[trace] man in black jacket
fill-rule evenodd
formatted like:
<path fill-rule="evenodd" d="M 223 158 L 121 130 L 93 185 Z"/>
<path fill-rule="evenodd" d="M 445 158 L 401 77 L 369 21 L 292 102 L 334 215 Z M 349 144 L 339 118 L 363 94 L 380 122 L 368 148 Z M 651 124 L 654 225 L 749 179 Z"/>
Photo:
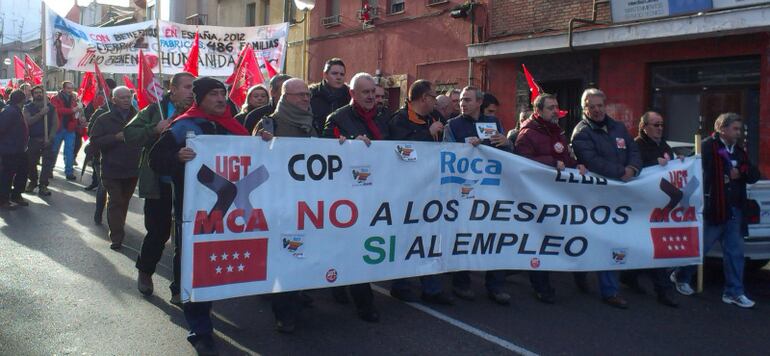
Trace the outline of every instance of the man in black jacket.
<path fill-rule="evenodd" d="M 349 104 L 351 99 L 348 86 L 344 84 L 345 72 L 345 64 L 340 58 L 333 58 L 326 61 L 324 68 L 324 79 L 319 83 L 314 84 L 310 86 L 311 100 L 311 106 L 314 117 L 314 124 L 317 132 L 322 132 L 328 115 L 338 109 Z"/>
<path fill-rule="evenodd" d="M 640 174 L 642 166 L 641 158 L 637 145 L 631 138 L 629 133 L 624 124 L 616 121 L 606 115 L 605 108 L 606 96 L 601 90 L 591 88 L 584 91 L 581 100 L 583 111 L 583 118 L 574 129 L 572 137 L 572 146 L 579 163 L 584 164 L 588 170 L 611 179 L 616 179 L 625 182 L 629 181 Z M 617 272 L 611 271 L 599 271 L 598 276 L 601 295 L 605 303 L 618 308 L 624 309 L 628 308 L 628 302 L 618 294 L 619 285 Z M 584 280 L 578 284 L 581 290 L 586 289 Z"/>
<path fill-rule="evenodd" d="M 102 183 L 107 192 L 107 208 L 109 231 L 111 243 L 110 248 L 114 250 L 121 249 L 125 234 L 124 227 L 130 200 L 132 196 L 137 182 L 140 153 L 140 148 L 125 144 L 123 129 L 136 112 L 131 104 L 132 93 L 125 85 L 114 88 L 111 110 L 96 118 L 91 135 L 91 141 L 100 151 L 102 155 Z"/>
<path fill-rule="evenodd" d="M 351 103 L 338 109 L 327 117 L 322 136 L 329 138 L 356 139 L 364 140 L 369 146 L 371 140 L 379 140 L 388 139 L 388 118 L 385 113 L 377 110 L 374 97 L 375 89 L 375 83 L 373 77 L 367 73 L 358 73 L 352 78 L 350 91 L 352 98 Z"/>
<path fill-rule="evenodd" d="M 759 171 L 750 161 L 745 151 L 737 144 L 743 129 L 743 119 L 736 113 L 723 113 L 716 120 L 714 126 L 714 134 L 702 141 L 702 156 L 704 187 L 704 214 L 703 251 L 704 256 L 718 240 L 723 250 L 723 268 L 725 283 L 722 299 L 725 304 L 732 304 L 744 308 L 752 308 L 756 303 L 746 296 L 743 283 L 743 275 L 745 259 L 742 228 L 743 220 L 743 211 L 746 201 L 746 184 L 756 183 L 760 176 Z M 688 296 L 694 293 L 689 284 L 695 271 L 694 265 L 676 270 L 670 277 L 676 283 L 677 292 Z"/>
<path fill-rule="evenodd" d="M 439 116 L 435 112 L 436 94 L 430 81 L 424 80 L 417 80 L 410 86 L 406 105 L 394 114 L 389 122 L 390 140 L 440 142 L 442 133 L 444 127 Z M 422 292 L 420 298 L 428 303 L 448 305 L 453 304 L 453 300 L 442 292 L 441 280 L 439 275 L 428 275 L 420 277 Z M 407 279 L 394 280 L 390 289 L 391 296 L 400 300 L 416 303 L 417 299 L 411 292 Z"/>
<path fill-rule="evenodd" d="M 27 202 L 20 195 L 24 191 L 27 178 L 27 157 L 25 152 L 28 141 L 28 128 L 22 113 L 22 107 L 26 99 L 24 92 L 15 89 L 10 95 L 8 104 L 0 113 L 0 160 L 2 164 L 0 168 L 0 208 L 10 208 L 10 201 L 20 206 L 29 206 Z"/>
<path fill-rule="evenodd" d="M 358 73 L 351 80 L 351 93 L 352 99 L 351 103 L 342 107 L 328 116 L 322 136 L 329 138 L 339 138 L 341 142 L 347 139 L 356 139 L 364 141 L 367 146 L 371 144 L 371 140 L 382 140 L 388 138 L 388 132 L 387 119 L 383 112 L 379 112 L 375 105 L 375 82 L 373 77 L 366 73 Z M 369 283 L 347 286 L 357 308 L 359 317 L 367 322 L 379 322 L 379 314 L 373 304 L 373 296 L 371 287 Z M 338 303 L 345 304 L 349 301 L 344 287 L 332 288 L 333 296 Z"/>
<path fill-rule="evenodd" d="M 202 77 L 193 81 L 193 89 L 195 100 L 191 108 L 174 120 L 150 151 L 149 166 L 157 175 L 172 177 L 175 224 L 175 235 L 182 236 L 182 215 L 184 195 L 185 164 L 195 158 L 196 154 L 191 148 L 185 147 L 187 133 L 192 132 L 196 135 L 248 135 L 246 129 L 233 119 L 232 111 L 227 103 L 226 90 L 224 84 L 214 78 Z M 216 354 L 216 347 L 213 337 L 213 326 L 210 314 L 212 306 L 212 302 L 188 302 L 183 304 L 184 315 L 190 329 L 187 339 L 194 347 L 199 354 Z"/>
<path fill-rule="evenodd" d="M 641 155 L 643 167 L 648 167 L 658 165 L 663 166 L 667 165 L 669 161 L 675 158 L 674 152 L 663 137 L 664 120 L 660 114 L 654 111 L 648 111 L 641 116 L 639 127 L 639 135 L 634 140 L 639 148 Z M 620 277 L 620 281 L 638 293 L 645 294 L 645 290 L 639 285 L 638 278 L 638 274 L 643 273 L 648 274 L 652 279 L 658 302 L 665 305 L 677 308 L 678 304 L 673 297 L 673 286 L 669 279 L 668 273 L 666 268 L 655 268 L 657 269 L 635 270 L 622 271 Z"/>

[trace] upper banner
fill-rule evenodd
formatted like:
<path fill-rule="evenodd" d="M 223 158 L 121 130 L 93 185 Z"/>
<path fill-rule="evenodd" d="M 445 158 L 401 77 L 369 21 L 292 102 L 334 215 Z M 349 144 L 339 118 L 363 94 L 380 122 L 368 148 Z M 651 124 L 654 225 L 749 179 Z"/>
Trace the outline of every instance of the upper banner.
<path fill-rule="evenodd" d="M 45 57 L 46 65 L 77 71 L 94 71 L 94 63 L 98 64 L 102 72 L 117 73 L 137 73 L 138 63 L 138 54 L 140 49 L 149 57 L 154 72 L 158 72 L 158 63 L 162 63 L 162 73 L 167 74 L 174 74 L 182 71 L 196 31 L 200 32 L 200 43 L 199 76 L 229 76 L 234 70 L 239 52 L 247 43 L 251 43 L 255 49 L 255 54 L 265 74 L 264 60 L 269 60 L 272 66 L 282 72 L 287 45 L 288 23 L 256 27 L 227 27 L 184 25 L 160 20 L 160 32 L 153 20 L 134 24 L 109 27 L 89 27 L 80 25 L 69 20 L 48 9 L 46 16 L 46 50 Z M 160 35 L 160 42 L 162 58 L 158 59 L 158 31 Z"/>
<path fill-rule="evenodd" d="M 626 184 L 593 175 L 581 176 L 575 169 L 562 172 L 527 159 L 488 147 L 473 147 L 468 144 L 376 141 L 368 148 L 360 141 L 349 141 L 341 145 L 336 140 L 279 138 L 267 143 L 256 137 L 197 136 L 186 142 L 198 155 L 186 165 L 183 219 L 182 291 L 184 300 L 202 301 L 264 293 L 319 288 L 463 270 L 493 270 L 497 269 L 581 271 L 667 267 L 699 263 L 702 243 L 702 175 L 699 157 L 644 169 L 641 176 Z"/>

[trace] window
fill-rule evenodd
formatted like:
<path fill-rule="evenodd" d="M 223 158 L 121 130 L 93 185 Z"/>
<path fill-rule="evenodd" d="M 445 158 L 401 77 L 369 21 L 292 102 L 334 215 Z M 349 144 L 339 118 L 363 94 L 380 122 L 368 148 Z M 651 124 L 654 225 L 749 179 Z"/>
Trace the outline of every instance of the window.
<path fill-rule="evenodd" d="M 147 20 L 154 20 L 156 16 L 155 11 L 155 7 L 154 5 L 152 6 L 148 6 L 147 9 Z"/>
<path fill-rule="evenodd" d="M 270 0 L 261 0 L 261 8 L 262 20 L 261 25 L 266 25 L 270 24 Z"/>
<path fill-rule="evenodd" d="M 388 9 L 388 14 L 394 14 L 403 13 L 405 10 L 405 0 L 389 0 Z"/>
<path fill-rule="evenodd" d="M 329 0 L 327 4 L 327 16 L 332 17 L 330 16 L 335 16 L 340 14 L 340 0 Z"/>
<path fill-rule="evenodd" d="M 248 26 L 256 26 L 256 4 L 254 3 L 250 3 L 246 5 L 246 21 L 245 25 Z"/>

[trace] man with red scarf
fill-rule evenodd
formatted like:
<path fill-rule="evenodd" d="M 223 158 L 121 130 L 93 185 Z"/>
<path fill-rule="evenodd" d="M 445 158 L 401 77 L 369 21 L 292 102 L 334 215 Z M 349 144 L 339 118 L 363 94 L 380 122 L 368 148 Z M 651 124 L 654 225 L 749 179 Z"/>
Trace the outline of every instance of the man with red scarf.
<path fill-rule="evenodd" d="M 149 166 L 158 175 L 172 177 L 175 221 L 175 234 L 181 236 L 184 189 L 184 164 L 193 159 L 196 154 L 191 148 L 185 147 L 187 132 L 193 132 L 197 135 L 248 135 L 248 131 L 235 120 L 227 102 L 226 89 L 223 83 L 213 78 L 202 77 L 193 81 L 194 103 L 185 113 L 173 120 L 169 128 L 162 133 L 149 155 Z M 210 314 L 212 306 L 211 302 L 196 303 L 188 302 L 183 305 L 184 315 L 190 329 L 188 340 L 199 354 L 216 354 L 216 347 L 213 337 L 213 327 Z"/>
<path fill-rule="evenodd" d="M 727 304 L 733 304 L 742 308 L 752 308 L 756 303 L 746 296 L 743 283 L 743 275 L 745 262 L 743 232 L 743 210 L 747 199 L 746 184 L 756 183 L 760 176 L 759 170 L 750 162 L 747 154 L 738 143 L 743 131 L 743 120 L 737 113 L 723 113 L 716 120 L 714 126 L 714 134 L 702 141 L 702 158 L 705 202 L 704 213 L 703 252 L 704 256 L 718 240 L 723 250 L 723 268 L 725 283 L 721 301 Z M 695 272 L 694 265 L 678 269 L 671 276 L 671 280 L 676 283 L 676 290 L 683 295 L 692 295 L 694 292 L 689 284 Z"/>
<path fill-rule="evenodd" d="M 329 138 L 339 138 L 341 142 L 347 139 L 356 139 L 364 141 L 368 147 L 372 140 L 383 140 L 388 138 L 388 119 L 386 113 L 377 110 L 375 100 L 375 82 L 373 77 L 367 73 L 362 73 L 355 74 L 351 81 L 350 94 L 352 98 L 351 103 L 335 111 L 328 116 L 322 136 Z M 372 290 L 369 283 L 348 286 L 360 318 L 369 322 L 379 322 L 379 314 L 374 307 Z M 333 296 L 338 303 L 344 304 L 348 303 L 346 287 L 337 287 L 332 289 Z"/>
<path fill-rule="evenodd" d="M 534 102 L 534 113 L 531 119 L 524 122 L 516 137 L 514 145 L 514 153 L 552 167 L 560 171 L 566 168 L 578 168 L 581 174 L 586 174 L 586 167 L 578 163 L 571 155 L 565 134 L 558 123 L 559 115 L 559 105 L 555 96 L 545 93 L 538 96 Z M 550 274 L 546 271 L 529 271 L 530 283 L 535 291 L 536 298 L 543 303 L 550 304 L 555 303 L 555 291 L 550 282 Z"/>

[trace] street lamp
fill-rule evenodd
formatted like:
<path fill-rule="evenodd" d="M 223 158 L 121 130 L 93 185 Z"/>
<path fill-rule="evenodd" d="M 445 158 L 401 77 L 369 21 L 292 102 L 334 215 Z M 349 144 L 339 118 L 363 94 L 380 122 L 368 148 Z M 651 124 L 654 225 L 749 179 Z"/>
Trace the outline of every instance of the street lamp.
<path fill-rule="evenodd" d="M 303 74 L 303 79 L 307 81 L 308 77 L 308 53 L 307 49 L 308 33 L 308 14 L 314 9 L 315 5 L 315 0 L 294 0 L 294 3 L 297 9 L 303 12 L 303 18 L 298 23 L 304 23 L 303 28 L 303 45 L 302 56 Z"/>

